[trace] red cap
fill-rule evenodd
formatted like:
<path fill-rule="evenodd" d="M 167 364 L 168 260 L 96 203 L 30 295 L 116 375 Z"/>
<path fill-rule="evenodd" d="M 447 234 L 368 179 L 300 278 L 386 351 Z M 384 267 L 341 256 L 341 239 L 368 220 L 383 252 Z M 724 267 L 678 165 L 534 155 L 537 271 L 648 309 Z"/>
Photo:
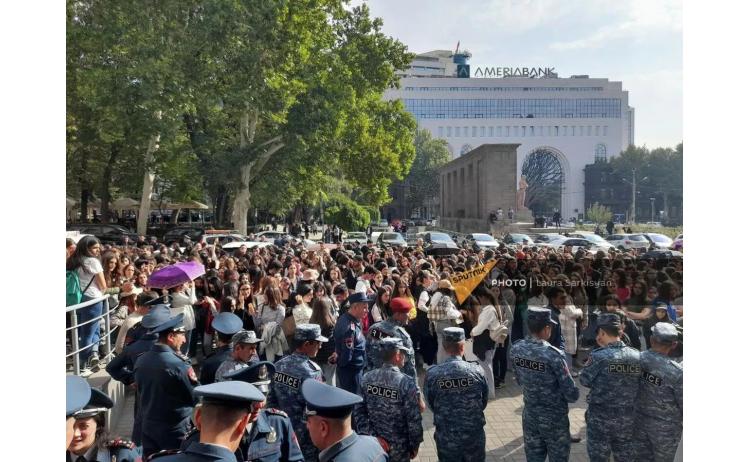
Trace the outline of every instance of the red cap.
<path fill-rule="evenodd" d="M 397 312 L 406 313 L 410 312 L 411 308 L 410 303 L 406 299 L 399 297 L 393 298 L 390 302 L 390 306 L 391 310 L 395 313 Z"/>
<path fill-rule="evenodd" d="M 516 254 L 516 259 L 523 260 L 521 259 L 525 259 L 526 256 L 525 255 L 522 251 L 518 251 Z"/>

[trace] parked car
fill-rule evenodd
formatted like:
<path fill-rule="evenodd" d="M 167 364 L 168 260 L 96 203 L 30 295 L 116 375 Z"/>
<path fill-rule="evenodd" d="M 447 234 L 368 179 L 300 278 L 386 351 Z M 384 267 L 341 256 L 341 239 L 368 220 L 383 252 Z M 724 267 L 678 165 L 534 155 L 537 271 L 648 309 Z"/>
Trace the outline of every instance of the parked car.
<path fill-rule="evenodd" d="M 206 233 L 205 229 L 198 227 L 188 227 L 180 226 L 168 230 L 164 235 L 163 240 L 165 244 L 169 246 L 173 243 L 183 241 L 183 237 L 187 237 L 193 242 L 200 242 Z"/>
<path fill-rule="evenodd" d="M 552 242 L 552 241 L 567 237 L 563 235 L 555 233 L 542 233 L 540 234 L 530 235 L 534 240 L 534 244 L 542 244 Z"/>
<path fill-rule="evenodd" d="M 677 236 L 673 242 L 671 249 L 681 251 L 683 251 L 683 234 L 681 234 Z"/>
<path fill-rule="evenodd" d="M 648 249 L 650 246 L 650 241 L 646 237 L 641 234 L 612 234 L 606 238 L 607 241 L 616 247 L 621 250 L 640 249 Z"/>
<path fill-rule="evenodd" d="M 458 253 L 460 249 L 447 233 L 429 231 L 428 232 L 418 233 L 417 238 L 423 239 L 425 252 L 431 254 L 447 254 Z M 441 252 L 434 252 L 440 248 Z"/>
<path fill-rule="evenodd" d="M 482 233 L 471 233 L 473 234 L 466 235 L 462 243 L 466 243 L 475 251 L 491 249 L 495 249 L 499 247 L 499 243 L 491 235 Z"/>
<path fill-rule="evenodd" d="M 138 238 L 138 234 L 123 226 L 115 224 L 74 224 L 67 226 L 67 230 L 78 231 L 82 234 L 87 234 L 95 236 L 102 244 L 125 245 L 126 243 L 133 244 L 137 242 Z"/>
<path fill-rule="evenodd" d="M 602 250 L 607 251 L 611 248 L 615 247 L 614 245 L 595 233 L 586 232 L 582 232 L 569 233 L 569 237 L 573 237 L 582 238 L 587 240 L 593 244 L 597 250 Z"/>
<path fill-rule="evenodd" d="M 384 232 L 379 235 L 376 244 L 380 246 L 405 247 L 407 246 L 407 243 L 403 236 L 399 233 L 389 232 Z"/>
<path fill-rule="evenodd" d="M 528 245 L 534 242 L 532 238 L 526 234 L 516 233 L 509 233 L 504 237 L 503 242 L 507 244 L 515 244 Z"/>
<path fill-rule="evenodd" d="M 358 242 L 361 244 L 367 243 L 368 239 L 366 233 L 362 232 L 357 232 L 353 231 L 351 232 L 345 232 L 344 237 L 342 240 L 343 243 L 346 244 Z"/>
<path fill-rule="evenodd" d="M 583 249 L 588 252 L 593 253 L 600 249 L 594 244 L 588 240 L 584 239 L 580 237 L 573 237 L 565 238 L 556 240 L 547 243 L 545 244 L 556 249 L 561 250 L 568 246 L 571 247 L 571 252 L 576 253 L 579 249 Z"/>
<path fill-rule="evenodd" d="M 231 242 L 242 241 L 246 241 L 247 237 L 242 235 L 238 233 L 206 233 L 201 237 L 201 242 L 210 245 L 217 245 L 222 246 Z"/>
<path fill-rule="evenodd" d="M 652 244 L 654 248 L 659 249 L 669 249 L 673 244 L 673 240 L 667 236 L 663 234 L 655 233 L 643 233 L 644 237 Z"/>
<path fill-rule="evenodd" d="M 261 248 L 269 246 L 274 243 L 267 241 L 262 242 L 256 241 L 233 241 L 222 245 L 222 249 L 228 252 L 232 252 L 237 249 L 244 245 L 250 250 L 256 247 Z"/>

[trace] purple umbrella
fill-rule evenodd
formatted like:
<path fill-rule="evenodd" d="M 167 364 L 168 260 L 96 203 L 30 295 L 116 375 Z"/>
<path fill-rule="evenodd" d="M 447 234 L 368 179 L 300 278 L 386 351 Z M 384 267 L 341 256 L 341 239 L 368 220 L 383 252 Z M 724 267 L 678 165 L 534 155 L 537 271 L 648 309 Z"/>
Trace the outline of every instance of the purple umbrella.
<path fill-rule="evenodd" d="M 147 282 L 148 286 L 154 288 L 160 288 L 164 289 L 174 287 L 184 283 L 189 282 L 205 274 L 205 268 L 202 264 L 192 261 L 181 262 L 168 266 L 157 271 L 150 275 Z"/>

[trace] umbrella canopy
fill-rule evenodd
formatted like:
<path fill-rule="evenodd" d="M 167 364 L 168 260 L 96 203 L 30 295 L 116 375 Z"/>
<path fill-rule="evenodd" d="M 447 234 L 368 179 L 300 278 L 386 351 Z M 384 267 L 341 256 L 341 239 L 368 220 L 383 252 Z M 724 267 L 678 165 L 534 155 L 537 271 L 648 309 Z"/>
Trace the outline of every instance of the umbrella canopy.
<path fill-rule="evenodd" d="M 177 286 L 183 283 L 189 282 L 205 274 L 205 268 L 202 264 L 192 261 L 187 262 L 182 262 L 171 265 L 154 272 L 148 279 L 147 283 L 148 287 L 165 289 Z"/>
<path fill-rule="evenodd" d="M 197 201 L 192 200 L 182 203 L 177 203 L 169 204 L 169 208 L 176 209 L 199 209 L 204 210 L 209 209 L 208 205 L 199 202 Z"/>
<path fill-rule="evenodd" d="M 112 202 L 111 207 L 114 209 L 122 210 L 123 209 L 134 209 L 140 207 L 140 202 L 128 197 L 124 197 L 116 200 Z"/>

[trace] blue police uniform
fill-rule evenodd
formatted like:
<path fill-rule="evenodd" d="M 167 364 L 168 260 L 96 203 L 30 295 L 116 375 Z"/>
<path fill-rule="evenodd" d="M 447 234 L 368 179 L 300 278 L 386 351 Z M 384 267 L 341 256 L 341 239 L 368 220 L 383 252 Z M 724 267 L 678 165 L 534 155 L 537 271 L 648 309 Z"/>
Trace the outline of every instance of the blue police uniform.
<path fill-rule="evenodd" d="M 151 333 L 146 333 L 142 337 L 128 345 L 124 348 L 121 354 L 117 356 L 107 365 L 106 370 L 112 378 L 128 386 L 135 382 L 134 370 L 137 359 L 143 354 L 150 350 L 158 338 L 157 334 Z M 144 316 L 140 324 L 146 329 L 151 329 L 169 320 L 170 316 L 170 310 L 162 305 L 152 308 L 150 312 Z M 142 443 L 141 430 L 141 419 L 139 405 L 138 392 L 136 389 L 136 398 L 134 401 L 134 417 L 132 435 L 134 441 L 139 447 Z"/>
<path fill-rule="evenodd" d="M 381 339 L 387 337 L 393 337 L 401 339 L 402 343 L 409 350 L 405 352 L 406 360 L 401 372 L 417 380 L 417 373 L 415 363 L 415 357 L 413 343 L 410 335 L 406 332 L 405 328 L 393 319 L 389 319 L 373 324 L 370 328 L 366 340 L 366 350 L 367 370 L 375 370 L 381 367 L 383 363 L 381 348 Z"/>
<path fill-rule="evenodd" d="M 235 453 L 238 462 L 255 461 L 261 462 L 284 461 L 302 461 L 304 458 L 300 448 L 290 420 L 286 414 L 280 410 L 270 408 L 260 410 L 255 421 L 249 425 Z M 273 363 L 262 361 L 252 364 L 244 369 L 235 371 L 223 377 L 229 381 L 243 381 L 253 385 L 265 394 L 269 389 L 270 380 L 267 379 L 275 372 Z M 199 441 L 200 432 L 194 430 L 186 439 L 181 448 L 186 449 L 190 443 Z"/>
<path fill-rule="evenodd" d="M 139 357 L 135 365 L 135 379 L 139 392 L 142 440 L 144 458 L 163 449 L 174 449 L 180 447 L 180 441 L 187 432 L 194 404 L 193 387 L 199 383 L 190 363 L 180 354 L 165 344 L 155 343 L 150 350 Z M 183 314 L 179 314 L 152 330 L 156 333 L 173 329 L 182 323 Z"/>
<path fill-rule="evenodd" d="M 232 347 L 230 343 L 219 347 L 211 354 L 205 358 L 201 365 L 200 376 L 200 384 L 210 384 L 215 382 L 216 372 L 222 363 L 231 358 Z M 237 315 L 227 312 L 221 312 L 212 320 L 211 327 L 216 331 L 225 335 L 233 335 L 242 330 L 243 325 L 242 321 Z"/>
<path fill-rule="evenodd" d="M 458 356 L 448 356 L 443 363 L 430 367 L 426 373 L 424 391 L 427 402 L 434 415 L 435 439 L 439 459 L 449 461 L 485 461 L 485 436 L 484 427 L 485 423 L 484 410 L 487 406 L 489 393 L 488 385 L 481 367 L 476 363 L 464 361 Z M 464 329 L 449 327 L 443 329 L 445 342 L 461 342 L 465 340 Z"/>
<path fill-rule="evenodd" d="M 315 415 L 323 418 L 344 419 L 350 416 L 355 405 L 363 402 L 362 397 L 338 388 L 308 378 L 303 384 L 302 393 L 306 403 L 305 416 Z M 359 435 L 354 431 L 350 435 L 329 447 L 321 449 L 319 457 L 319 462 L 383 462 L 388 461 L 388 457 L 375 437 Z"/>
<path fill-rule="evenodd" d="M 581 384 L 591 389 L 587 397 L 588 407 L 586 412 L 587 434 L 587 449 L 591 462 L 608 461 L 611 453 L 616 461 L 633 461 L 634 455 L 632 441 L 635 401 L 637 394 L 641 375 L 640 356 L 639 352 L 618 340 L 604 347 L 594 349 L 587 363 L 582 370 L 580 376 Z M 612 314 L 602 314 L 597 321 L 597 328 L 607 326 L 620 329 L 619 317 Z"/>
<path fill-rule="evenodd" d="M 418 390 L 415 379 L 401 372 L 396 365 L 385 363 L 378 369 L 365 373 L 362 380 L 363 402 L 355 406 L 354 417 L 358 434 L 369 435 L 383 438 L 390 447 L 388 454 L 391 462 L 409 462 L 411 453 L 417 451 L 423 439 L 422 417 L 419 408 Z M 379 341 L 382 352 L 389 352 L 399 348 L 406 354 L 409 350 L 398 338 L 384 338 Z"/>
<path fill-rule="evenodd" d="M 75 462 L 140 462 L 141 458 L 135 444 L 128 440 L 118 438 L 101 443 L 96 440 L 93 445 L 81 455 L 77 455 L 73 454 L 69 451 L 66 452 L 67 460 Z M 108 409 L 112 408 L 114 403 L 111 398 L 98 389 L 90 389 L 90 398 L 84 407 L 71 415 L 76 419 L 86 419 L 94 417 Z"/>
<path fill-rule="evenodd" d="M 202 399 L 203 406 L 209 406 L 215 404 L 226 406 L 241 406 L 248 411 L 254 403 L 263 401 L 265 397 L 254 385 L 240 381 L 229 381 L 195 387 L 195 396 Z M 150 460 L 157 460 L 161 462 L 197 462 L 212 461 L 233 462 L 237 460 L 234 454 L 228 448 L 214 444 L 202 443 L 198 441 L 192 441 L 182 450 L 167 451 L 155 454 Z"/>
<path fill-rule="evenodd" d="M 366 361 L 366 341 L 362 331 L 362 324 L 348 312 L 343 314 L 338 318 L 333 333 L 337 358 L 337 367 L 336 371 L 337 385 L 341 388 L 355 394 L 361 394 L 361 380 Z M 348 300 L 350 304 L 359 303 L 367 303 L 370 299 L 363 293 L 353 293 Z"/>
<path fill-rule="evenodd" d="M 323 382 L 322 370 L 313 360 L 301 352 L 295 352 L 290 355 L 284 357 L 276 362 L 271 389 L 268 398 L 267 407 L 280 409 L 288 415 L 293 425 L 301 449 L 306 460 L 316 460 L 318 453 L 310 438 L 306 425 L 303 420 L 305 401 L 301 393 L 302 383 L 307 379 L 312 379 Z M 323 341 L 317 339 L 326 337 L 320 336 L 320 325 L 303 324 L 296 327 L 294 336 L 296 340 Z"/>
<path fill-rule="evenodd" d="M 651 350 L 640 353 L 642 373 L 636 403 L 636 414 L 633 439 L 636 461 L 673 462 L 682 434 L 683 406 L 683 366 L 666 355 Z M 657 323 L 652 329 L 651 339 L 666 343 L 673 342 L 678 339 L 677 329 L 670 323 Z"/>
<path fill-rule="evenodd" d="M 516 381 L 522 389 L 524 398 L 524 406 L 522 420 L 525 453 L 528 461 L 544 461 L 548 455 L 551 462 L 568 460 L 571 442 L 568 415 L 568 404 L 577 401 L 580 394 L 567 366 L 563 352 L 544 340 L 530 336 L 513 344 L 510 351 Z M 528 311 L 528 320 L 555 325 L 555 321 L 549 309 L 531 307 Z"/>

